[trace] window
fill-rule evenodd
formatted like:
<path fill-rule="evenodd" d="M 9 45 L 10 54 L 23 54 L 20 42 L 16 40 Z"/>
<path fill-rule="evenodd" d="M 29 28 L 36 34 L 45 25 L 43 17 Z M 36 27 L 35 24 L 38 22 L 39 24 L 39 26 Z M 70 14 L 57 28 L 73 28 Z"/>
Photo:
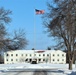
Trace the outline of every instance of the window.
<path fill-rule="evenodd" d="M 6 56 L 9 56 L 9 54 L 6 54 Z"/>
<path fill-rule="evenodd" d="M 23 55 L 24 54 L 20 55 L 23 56 Z"/>
<path fill-rule="evenodd" d="M 10 55 L 13 56 L 13 54 Z"/>
<path fill-rule="evenodd" d="M 53 56 L 55 56 L 54 53 Z"/>
<path fill-rule="evenodd" d="M 18 61 L 18 59 L 15 60 Z"/>
<path fill-rule="evenodd" d="M 40 53 L 39 56 L 41 56 Z"/>
<path fill-rule="evenodd" d="M 64 54 L 61 55 L 64 56 Z"/>
<path fill-rule="evenodd" d="M 27 57 L 27 54 L 26 55 Z"/>
<path fill-rule="evenodd" d="M 53 61 L 55 61 L 54 58 Z"/>
<path fill-rule="evenodd" d="M 35 56 L 37 55 L 35 54 L 34 54 Z"/>
<path fill-rule="evenodd" d="M 38 60 L 41 61 L 41 59 Z"/>
<path fill-rule="evenodd" d="M 30 63 L 32 60 L 33 59 L 29 59 Z"/>
<path fill-rule="evenodd" d="M 45 54 L 42 55 L 45 56 Z"/>
<path fill-rule="evenodd" d="M 8 61 L 8 59 L 5 60 Z"/>
<path fill-rule="evenodd" d="M 61 60 L 64 61 L 64 59 Z"/>
<path fill-rule="evenodd" d="M 46 55 L 49 56 L 49 54 Z"/>
<path fill-rule="evenodd" d="M 18 54 L 15 55 L 18 56 Z"/>
<path fill-rule="evenodd" d="M 56 60 L 59 61 L 59 59 Z"/>
<path fill-rule="evenodd" d="M 45 59 L 42 60 L 45 61 Z"/>
<path fill-rule="evenodd" d="M 13 61 L 13 59 L 10 60 Z"/>
<path fill-rule="evenodd" d="M 56 55 L 59 56 L 59 54 Z"/>
<path fill-rule="evenodd" d="M 30 55 L 31 57 L 31 54 Z"/>

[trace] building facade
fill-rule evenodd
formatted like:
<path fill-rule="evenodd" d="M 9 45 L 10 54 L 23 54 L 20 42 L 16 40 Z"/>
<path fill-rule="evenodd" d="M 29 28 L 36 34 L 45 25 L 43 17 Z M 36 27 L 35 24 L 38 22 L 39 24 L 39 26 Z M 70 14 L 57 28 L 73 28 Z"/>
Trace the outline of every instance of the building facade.
<path fill-rule="evenodd" d="M 66 53 L 62 51 L 58 50 L 18 50 L 14 51 L 9 51 L 4 53 L 4 64 L 8 64 L 21 63 L 31 63 L 34 58 L 37 62 L 38 63 L 48 63 L 61 64 L 65 64 L 66 62 Z"/>

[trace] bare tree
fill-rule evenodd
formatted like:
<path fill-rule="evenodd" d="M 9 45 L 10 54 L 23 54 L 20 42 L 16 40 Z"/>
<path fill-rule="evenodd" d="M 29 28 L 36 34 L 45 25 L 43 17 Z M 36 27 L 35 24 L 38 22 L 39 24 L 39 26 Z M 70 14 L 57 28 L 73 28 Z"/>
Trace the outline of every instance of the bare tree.
<path fill-rule="evenodd" d="M 0 50 L 2 50 L 4 46 L 5 38 L 7 34 L 6 30 L 5 25 L 11 22 L 11 18 L 9 16 L 12 12 L 10 10 L 6 10 L 2 7 L 1 9 L 0 7 Z"/>
<path fill-rule="evenodd" d="M 69 69 L 71 70 L 72 69 L 72 65 L 74 58 L 74 53 L 76 49 L 76 0 L 50 0 L 53 1 L 53 4 L 49 3 L 51 2 L 47 3 L 49 11 L 50 12 L 48 12 L 43 16 L 44 22 L 43 22 L 46 27 L 49 34 L 49 36 L 51 36 L 55 38 L 58 42 L 56 46 L 55 47 L 59 48 L 57 49 L 62 49 L 63 48 L 67 50 L 68 50 L 68 54 L 69 64 Z"/>
<path fill-rule="evenodd" d="M 14 35 L 12 39 L 11 38 L 6 41 L 6 44 L 7 50 L 13 50 L 22 49 L 26 48 L 26 47 L 28 43 L 28 41 L 26 39 L 24 30 L 18 30 L 20 31 L 16 31 L 15 30 Z M 7 43 L 8 43 L 8 44 L 7 45 Z"/>
<path fill-rule="evenodd" d="M 32 50 L 35 50 L 35 48 L 32 48 Z"/>
<path fill-rule="evenodd" d="M 9 10 L 5 10 L 2 6 L 2 8 L 0 8 L 0 50 L 5 50 L 3 51 L 12 50 L 22 49 L 26 47 L 27 43 L 26 37 L 25 36 L 25 32 L 23 30 L 15 31 L 14 32 L 14 36 L 10 37 L 10 36 L 6 29 L 5 25 L 9 24 L 11 21 L 10 14 L 11 14 L 13 13 Z"/>
<path fill-rule="evenodd" d="M 49 47 L 47 47 L 47 50 L 51 50 L 51 48 Z"/>

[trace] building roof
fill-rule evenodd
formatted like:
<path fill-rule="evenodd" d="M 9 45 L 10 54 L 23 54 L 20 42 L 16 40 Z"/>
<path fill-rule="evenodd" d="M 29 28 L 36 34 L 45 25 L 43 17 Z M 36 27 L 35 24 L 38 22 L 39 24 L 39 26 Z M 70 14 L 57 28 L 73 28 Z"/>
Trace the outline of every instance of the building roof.
<path fill-rule="evenodd" d="M 9 52 L 13 53 L 11 52 L 20 53 L 35 53 L 33 52 L 38 53 L 45 53 L 43 54 L 47 53 L 45 54 L 53 53 L 57 52 L 57 53 L 61 52 L 66 53 L 60 50 L 14 50 L 16 51 L 10 50 L 12 51 L 7 51 L 7 53 L 11 53 Z"/>

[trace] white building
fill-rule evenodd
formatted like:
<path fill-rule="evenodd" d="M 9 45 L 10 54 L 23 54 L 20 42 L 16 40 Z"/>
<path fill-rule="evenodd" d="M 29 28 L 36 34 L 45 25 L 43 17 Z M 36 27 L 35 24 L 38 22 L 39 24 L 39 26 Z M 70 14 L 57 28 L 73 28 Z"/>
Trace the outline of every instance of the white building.
<path fill-rule="evenodd" d="M 34 58 L 37 62 L 38 63 L 56 63 L 60 64 L 61 63 L 65 64 L 66 62 L 66 53 L 62 51 L 58 50 L 17 50 L 15 51 L 9 51 L 4 53 L 4 63 L 7 64 L 20 63 L 27 63 L 25 62 L 31 63 L 31 62 Z"/>

